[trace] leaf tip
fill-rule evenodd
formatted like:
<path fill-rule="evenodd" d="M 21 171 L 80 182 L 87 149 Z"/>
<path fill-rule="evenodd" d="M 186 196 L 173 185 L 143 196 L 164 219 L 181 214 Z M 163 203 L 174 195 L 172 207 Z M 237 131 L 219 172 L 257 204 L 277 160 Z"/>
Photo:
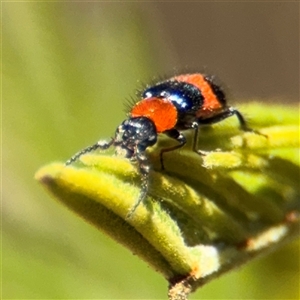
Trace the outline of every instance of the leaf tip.
<path fill-rule="evenodd" d="M 59 172 L 65 167 L 64 164 L 60 163 L 53 163 L 48 165 L 47 165 L 40 168 L 34 175 L 34 179 L 41 183 L 42 184 L 47 186 L 52 183 Z"/>

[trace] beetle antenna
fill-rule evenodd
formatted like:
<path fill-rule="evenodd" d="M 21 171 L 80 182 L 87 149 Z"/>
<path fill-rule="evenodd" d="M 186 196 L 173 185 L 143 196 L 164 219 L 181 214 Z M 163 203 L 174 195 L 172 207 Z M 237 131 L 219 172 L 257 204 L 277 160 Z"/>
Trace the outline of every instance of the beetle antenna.
<path fill-rule="evenodd" d="M 149 174 L 150 173 L 145 173 L 147 174 L 143 174 L 142 179 L 141 187 L 141 191 L 137 200 L 133 206 L 132 206 L 130 210 L 126 216 L 126 220 L 130 219 L 138 206 L 144 201 L 148 193 Z"/>
<path fill-rule="evenodd" d="M 92 152 L 98 149 L 105 150 L 109 148 L 114 142 L 114 141 L 113 137 L 109 142 L 105 141 L 99 141 L 96 143 L 90 146 L 85 148 L 78 152 L 67 161 L 66 162 L 65 164 L 66 166 L 71 164 L 76 161 L 83 155 L 87 153 Z"/>

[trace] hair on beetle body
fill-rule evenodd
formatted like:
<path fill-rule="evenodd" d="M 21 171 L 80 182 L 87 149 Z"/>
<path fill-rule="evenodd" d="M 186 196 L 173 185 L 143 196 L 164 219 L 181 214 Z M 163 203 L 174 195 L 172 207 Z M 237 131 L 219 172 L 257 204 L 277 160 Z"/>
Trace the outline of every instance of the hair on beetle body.
<path fill-rule="evenodd" d="M 178 142 L 175 146 L 160 149 L 160 158 L 161 168 L 164 169 L 163 156 L 166 153 L 183 147 L 186 143 L 186 139 L 182 132 L 186 130 L 194 130 L 194 134 L 192 144 L 192 150 L 202 156 L 203 152 L 197 148 L 199 126 L 213 124 L 221 121 L 231 116 L 235 115 L 239 122 L 241 130 L 246 131 L 254 131 L 249 128 L 242 114 L 235 108 L 227 105 L 227 101 L 223 90 L 217 85 L 213 81 L 212 77 L 199 73 L 179 75 L 159 82 L 146 88 L 141 94 L 141 100 L 133 102 L 127 117 L 116 129 L 114 137 L 107 141 L 100 141 L 78 152 L 65 163 L 69 165 L 77 160 L 81 156 L 86 153 L 94 151 L 98 149 L 105 150 L 112 146 L 123 151 L 126 158 L 137 161 L 138 167 L 141 177 L 141 191 L 137 200 L 128 213 L 126 218 L 130 218 L 141 202 L 143 202 L 147 195 L 149 187 L 149 174 L 151 167 L 146 154 L 147 148 L 156 144 L 157 140 L 158 134 L 164 134 Z"/>

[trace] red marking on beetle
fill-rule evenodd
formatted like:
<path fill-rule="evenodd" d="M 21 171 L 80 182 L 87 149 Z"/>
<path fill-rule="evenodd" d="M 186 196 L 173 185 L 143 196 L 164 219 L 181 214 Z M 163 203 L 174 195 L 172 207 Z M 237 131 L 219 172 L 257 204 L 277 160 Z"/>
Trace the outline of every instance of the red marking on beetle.
<path fill-rule="evenodd" d="M 157 132 L 160 133 L 170 129 L 174 128 L 177 121 L 177 117 L 178 113 L 175 107 L 171 102 L 166 99 L 157 98 L 153 97 L 154 98 L 147 98 L 138 102 L 132 109 L 130 113 L 131 117 L 146 117 L 153 121 L 156 127 Z"/>
<path fill-rule="evenodd" d="M 210 85 L 202 74 L 196 73 L 198 74 L 188 74 L 176 76 L 173 78 L 176 80 L 184 82 L 189 83 L 197 87 L 201 92 L 204 98 L 204 102 L 203 104 L 196 113 L 196 115 L 198 118 L 202 117 L 206 117 L 216 113 L 217 112 L 221 110 L 222 110 L 223 106 L 213 91 Z"/>

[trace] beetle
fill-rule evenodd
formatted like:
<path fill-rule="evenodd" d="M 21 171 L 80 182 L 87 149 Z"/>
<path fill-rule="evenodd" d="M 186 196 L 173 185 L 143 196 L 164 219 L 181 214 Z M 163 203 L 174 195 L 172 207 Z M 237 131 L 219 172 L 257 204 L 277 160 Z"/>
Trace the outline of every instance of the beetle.
<path fill-rule="evenodd" d="M 182 147 L 186 144 L 186 139 L 182 132 L 189 129 L 194 130 L 192 146 L 192 150 L 198 154 L 204 154 L 201 150 L 197 149 L 199 126 L 204 125 L 208 125 L 219 122 L 231 116 L 235 115 L 239 122 L 241 130 L 246 131 L 253 131 L 247 124 L 243 116 L 236 108 L 227 105 L 226 96 L 222 89 L 213 81 L 212 77 L 199 73 L 188 74 L 178 75 L 148 87 L 141 93 L 141 100 L 137 101 L 131 108 L 127 119 L 122 122 L 116 129 L 114 137 L 107 141 L 100 141 L 78 152 L 67 161 L 65 165 L 69 165 L 77 160 L 84 154 L 98 149 L 103 150 L 107 149 L 112 146 L 124 152 L 126 158 L 137 161 L 142 180 L 141 185 L 141 192 L 136 202 L 127 214 L 127 218 L 130 218 L 140 203 L 144 200 L 147 195 L 149 187 L 149 174 L 151 167 L 146 154 L 146 149 L 156 144 L 158 136 L 158 134 L 164 134 L 178 142 L 177 145 L 160 149 L 160 161 L 162 169 L 164 169 L 163 156 L 166 153 Z"/>

